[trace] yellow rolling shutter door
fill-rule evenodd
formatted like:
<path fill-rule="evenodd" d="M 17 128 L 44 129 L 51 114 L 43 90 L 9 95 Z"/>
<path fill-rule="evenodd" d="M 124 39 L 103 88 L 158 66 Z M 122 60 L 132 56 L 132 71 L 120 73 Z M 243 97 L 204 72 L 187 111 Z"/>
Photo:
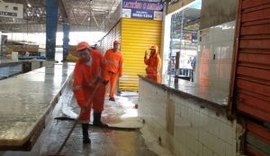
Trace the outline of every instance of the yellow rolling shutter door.
<path fill-rule="evenodd" d="M 145 73 L 144 54 L 146 49 L 149 49 L 151 45 L 158 45 L 160 49 L 162 22 L 162 21 L 147 20 L 133 19 L 129 19 L 123 18 L 121 21 L 121 50 L 123 55 L 124 61 L 123 72 L 123 76 L 120 78 L 119 85 L 120 90 L 134 91 L 138 91 L 138 74 L 144 75 Z"/>

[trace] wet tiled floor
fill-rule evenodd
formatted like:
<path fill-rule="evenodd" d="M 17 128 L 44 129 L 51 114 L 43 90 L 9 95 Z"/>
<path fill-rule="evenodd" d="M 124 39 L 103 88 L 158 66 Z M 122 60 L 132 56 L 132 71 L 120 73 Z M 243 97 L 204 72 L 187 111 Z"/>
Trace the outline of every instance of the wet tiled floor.
<path fill-rule="evenodd" d="M 95 156 L 153 156 L 157 155 L 152 152 L 146 147 L 145 142 L 139 130 L 139 129 L 128 130 L 120 129 L 103 129 L 91 126 L 89 130 L 90 136 L 91 141 L 92 141 L 91 145 L 83 145 L 82 142 L 81 128 L 80 124 L 78 124 L 71 135 L 64 148 L 61 154 L 62 155 L 78 156 L 82 155 L 84 156 L 88 155 Z M 4 151 L 0 152 L 0 156 L 27 156 L 50 155 L 54 155 L 67 135 L 74 121 L 70 120 L 59 120 L 53 119 L 61 114 L 61 105 L 62 104 L 58 103 L 48 121 L 49 122 L 47 126 L 33 147 L 31 151 L 27 152 L 15 151 Z"/>

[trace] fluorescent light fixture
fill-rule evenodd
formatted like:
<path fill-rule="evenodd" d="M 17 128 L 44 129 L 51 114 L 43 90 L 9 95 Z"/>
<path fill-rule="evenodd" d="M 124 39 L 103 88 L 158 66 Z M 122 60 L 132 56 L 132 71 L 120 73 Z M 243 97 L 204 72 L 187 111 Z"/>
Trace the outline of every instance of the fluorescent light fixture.
<path fill-rule="evenodd" d="M 28 1 L 27 5 L 30 9 L 32 7 L 30 3 Z"/>
<path fill-rule="evenodd" d="M 88 21 L 90 21 L 90 19 L 92 18 L 88 17 Z"/>

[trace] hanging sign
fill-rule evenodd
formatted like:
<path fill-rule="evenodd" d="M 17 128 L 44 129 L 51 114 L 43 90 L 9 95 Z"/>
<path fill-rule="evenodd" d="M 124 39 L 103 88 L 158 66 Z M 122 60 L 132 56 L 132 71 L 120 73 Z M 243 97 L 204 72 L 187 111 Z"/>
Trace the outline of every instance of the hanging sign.
<path fill-rule="evenodd" d="M 138 0 L 123 0 L 122 3 L 122 17 L 129 18 L 136 18 L 147 19 L 158 20 L 162 20 L 164 3 L 162 2 L 158 2 Z"/>
<path fill-rule="evenodd" d="M 23 6 L 22 4 L 14 3 L 8 3 L 4 2 L 1 0 L 0 1 L 0 16 L 3 17 L 19 18 L 23 18 Z"/>

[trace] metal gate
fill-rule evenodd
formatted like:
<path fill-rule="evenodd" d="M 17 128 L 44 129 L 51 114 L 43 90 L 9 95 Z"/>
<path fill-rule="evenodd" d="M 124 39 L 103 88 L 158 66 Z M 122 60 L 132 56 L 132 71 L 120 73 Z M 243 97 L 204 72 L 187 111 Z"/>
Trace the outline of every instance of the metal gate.
<path fill-rule="evenodd" d="M 239 6 L 236 33 L 236 42 L 235 47 L 236 51 L 235 56 L 235 66 L 233 80 L 233 89 L 232 96 L 235 100 L 233 104 L 235 104 L 238 115 L 244 120 L 246 130 L 245 149 L 246 154 L 251 155 L 270 155 L 270 129 L 269 125 L 270 121 L 270 0 L 239 0 Z"/>
<path fill-rule="evenodd" d="M 143 75 L 145 74 L 145 69 L 146 65 L 144 63 L 144 56 L 145 50 L 149 49 L 151 45 L 158 45 L 160 48 L 162 24 L 162 21 L 152 20 L 137 19 L 121 18 L 121 49 L 123 56 L 124 61 L 123 66 L 123 75 L 119 81 L 119 86 L 120 90 L 137 91 L 139 86 L 139 81 L 138 74 Z"/>

